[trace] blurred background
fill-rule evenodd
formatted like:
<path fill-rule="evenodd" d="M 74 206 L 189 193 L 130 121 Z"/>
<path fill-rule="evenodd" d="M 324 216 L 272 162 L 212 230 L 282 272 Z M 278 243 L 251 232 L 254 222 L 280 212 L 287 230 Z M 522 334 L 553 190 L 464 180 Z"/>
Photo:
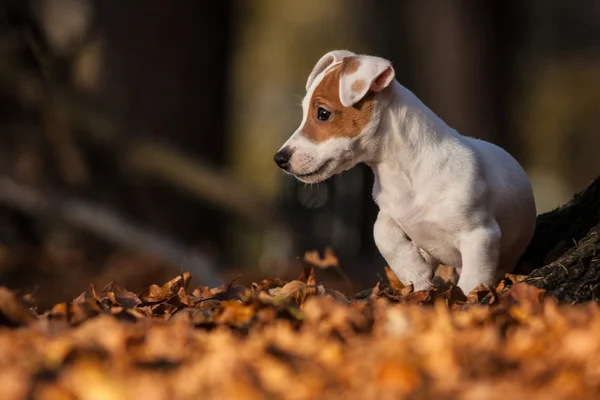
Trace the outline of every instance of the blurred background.
<path fill-rule="evenodd" d="M 495 142 L 513 154 L 525 167 L 533 181 L 539 213 L 551 210 L 588 185 L 600 170 L 600 0 L 457 1 L 431 0 L 222 0 L 218 1 L 106 0 L 0 0 L 0 284 L 32 293 L 41 307 L 78 295 L 91 281 L 101 286 L 113 279 L 135 291 L 189 269 L 197 284 L 216 285 L 238 277 L 244 283 L 267 277 L 297 278 L 303 268 L 297 258 L 307 250 L 333 248 L 352 284 L 350 289 L 338 275 L 324 271 L 322 278 L 348 292 L 373 285 L 383 273 L 384 262 L 373 243 L 372 228 L 378 210 L 371 199 L 372 174 L 363 164 L 323 184 L 305 186 L 286 176 L 274 165 L 273 154 L 299 125 L 306 78 L 317 60 L 330 49 L 344 49 L 385 57 L 393 61 L 398 79 L 460 133 Z"/>

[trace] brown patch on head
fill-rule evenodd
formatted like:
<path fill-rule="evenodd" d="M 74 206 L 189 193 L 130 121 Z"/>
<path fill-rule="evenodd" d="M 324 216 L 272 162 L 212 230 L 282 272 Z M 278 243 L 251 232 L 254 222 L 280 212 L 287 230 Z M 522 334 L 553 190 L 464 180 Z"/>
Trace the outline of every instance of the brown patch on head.
<path fill-rule="evenodd" d="M 361 63 L 358 57 L 354 56 L 348 56 L 350 57 L 345 57 L 343 58 L 342 67 L 342 74 L 347 75 L 351 74 L 355 72 L 359 69 Z"/>
<path fill-rule="evenodd" d="M 351 90 L 354 92 L 360 93 L 364 88 L 366 84 L 365 80 L 361 79 L 354 81 L 352 85 L 351 86 Z"/>
<path fill-rule="evenodd" d="M 307 118 L 302 130 L 302 134 L 306 137 L 316 142 L 322 142 L 330 138 L 341 137 L 353 138 L 359 135 L 371 120 L 376 102 L 374 97 L 374 93 L 369 93 L 360 101 L 350 107 L 345 107 L 340 103 L 339 88 L 340 76 L 344 70 L 343 64 L 336 67 L 326 74 L 322 80 L 315 89 L 310 100 Z M 331 112 L 330 120 L 324 121 L 317 120 L 317 111 L 320 106 Z M 360 82 L 364 85 L 364 81 L 361 80 L 354 83 Z"/>

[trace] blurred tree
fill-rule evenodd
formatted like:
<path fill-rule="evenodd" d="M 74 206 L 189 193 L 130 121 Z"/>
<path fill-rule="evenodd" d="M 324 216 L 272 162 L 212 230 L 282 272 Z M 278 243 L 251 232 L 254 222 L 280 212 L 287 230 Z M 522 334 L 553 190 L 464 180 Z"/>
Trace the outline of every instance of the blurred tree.
<path fill-rule="evenodd" d="M 136 0 L 124 2 L 96 2 L 98 16 L 104 36 L 103 86 L 98 96 L 125 122 L 132 135 L 146 135 L 168 141 L 171 145 L 185 150 L 190 156 L 199 157 L 213 165 L 221 165 L 225 160 L 225 140 L 223 134 L 226 104 L 225 99 L 227 89 L 226 66 L 228 61 L 229 1 L 209 2 L 166 2 L 158 0 L 143 1 Z M 147 221 L 160 230 L 191 240 L 218 240 L 221 222 L 224 216 L 220 211 L 205 205 L 199 206 L 195 199 L 185 195 L 173 196 L 168 187 L 153 180 L 128 180 L 121 184 L 121 191 L 107 190 L 113 202 L 125 202 L 124 207 L 137 219 Z"/>
<path fill-rule="evenodd" d="M 515 105 L 518 133 L 526 155 L 526 165 L 533 182 L 539 211 L 549 211 L 570 199 L 573 193 L 584 189 L 600 172 L 600 164 L 597 149 L 600 144 L 600 63 L 600 2 L 593 0 L 585 0 L 574 3 L 561 0 L 548 3 L 536 0 L 528 3 L 524 11 L 530 20 L 528 34 L 519 54 L 519 81 L 520 89 L 516 96 L 519 100 Z"/>
<path fill-rule="evenodd" d="M 228 154 L 231 167 L 236 177 L 272 199 L 282 192 L 282 183 L 289 184 L 292 204 L 288 212 L 293 221 L 302 222 L 296 225 L 296 234 L 300 238 L 299 247 L 306 248 L 313 244 L 330 242 L 333 221 L 327 219 L 332 202 L 327 203 L 330 184 L 321 185 L 316 191 L 299 189 L 296 193 L 298 185 L 289 178 L 285 179 L 273 162 L 273 154 L 294 131 L 301 121 L 301 109 L 299 104 L 304 95 L 304 87 L 307 76 L 318 59 L 328 51 L 337 48 L 345 48 L 359 51 L 367 39 L 361 31 L 356 28 L 356 19 L 365 10 L 363 1 L 353 1 L 353 7 L 348 7 L 348 2 L 343 0 L 319 1 L 287 1 L 254 0 L 236 2 L 235 34 L 232 49 L 230 107 L 233 114 L 228 126 L 230 150 Z M 245 250 L 239 255 L 243 258 L 257 259 L 262 256 L 264 261 L 288 259 L 292 255 L 289 245 L 276 240 L 263 243 L 263 236 L 237 227 L 231 229 L 232 237 Z M 306 206 L 309 202 L 321 210 L 313 209 L 307 221 Z M 354 198 L 360 197 L 362 186 Z"/>

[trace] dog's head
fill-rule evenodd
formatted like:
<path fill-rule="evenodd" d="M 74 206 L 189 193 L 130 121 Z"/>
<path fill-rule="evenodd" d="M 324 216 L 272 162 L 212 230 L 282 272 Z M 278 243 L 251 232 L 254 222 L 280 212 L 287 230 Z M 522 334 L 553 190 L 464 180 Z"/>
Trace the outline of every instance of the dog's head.
<path fill-rule="evenodd" d="M 316 64 L 309 76 L 306 85 L 307 93 L 302 102 L 303 118 L 300 126 L 275 155 L 275 162 L 285 171 L 303 182 L 312 183 L 320 182 L 365 160 L 374 143 L 372 139 L 378 128 L 381 117 L 381 111 L 387 102 L 384 90 L 389 87 L 394 78 L 395 72 L 389 61 L 378 57 L 358 55 L 342 49 L 325 54 Z"/>

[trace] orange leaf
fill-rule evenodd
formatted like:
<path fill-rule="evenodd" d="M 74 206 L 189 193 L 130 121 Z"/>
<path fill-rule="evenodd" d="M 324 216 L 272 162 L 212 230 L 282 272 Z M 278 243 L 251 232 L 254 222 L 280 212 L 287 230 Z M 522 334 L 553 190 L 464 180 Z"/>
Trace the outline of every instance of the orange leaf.
<path fill-rule="evenodd" d="M 405 286 L 398 278 L 388 265 L 384 267 L 384 268 L 386 276 L 390 284 L 390 287 L 395 290 L 400 291 L 405 288 Z"/>
<path fill-rule="evenodd" d="M 476 287 L 467 294 L 467 303 L 476 303 L 480 301 L 487 295 L 490 293 L 489 289 L 487 288 L 483 285 L 479 285 Z"/>
<path fill-rule="evenodd" d="M 545 295 L 545 291 L 534 286 L 528 284 L 522 283 L 517 283 L 508 291 L 507 295 L 512 301 L 522 305 L 532 307 L 536 307 L 540 305 L 541 301 Z"/>
<path fill-rule="evenodd" d="M 139 296 L 143 303 L 148 304 L 157 303 L 162 302 L 167 300 L 171 296 L 171 292 L 155 284 L 153 284 L 141 293 Z"/>
<path fill-rule="evenodd" d="M 336 268 L 340 267 L 339 261 L 337 257 L 331 248 L 327 247 L 324 252 L 323 258 L 320 257 L 318 251 L 309 251 L 305 253 L 304 257 L 304 261 L 316 267 L 321 269 Z"/>
<path fill-rule="evenodd" d="M 20 299 L 11 291 L 3 287 L 0 287 L 0 320 L 4 319 L 12 325 L 20 325 L 27 324 L 35 319 L 24 302 Z"/>
<path fill-rule="evenodd" d="M 411 304 L 425 304 L 430 303 L 431 299 L 432 299 L 431 294 L 431 292 L 422 290 L 420 291 L 414 292 L 409 294 L 403 298 L 403 302 L 405 302 Z"/>
<path fill-rule="evenodd" d="M 303 269 L 303 272 L 299 280 L 309 285 L 316 285 L 316 280 L 314 268 L 307 267 Z"/>
<path fill-rule="evenodd" d="M 316 287 L 308 285 L 298 280 L 294 280 L 283 286 L 279 292 L 276 296 L 276 298 L 292 298 L 298 304 L 302 304 L 307 297 L 316 293 Z"/>
<path fill-rule="evenodd" d="M 455 302 L 466 302 L 467 298 L 461 289 L 457 286 L 451 285 L 449 288 L 442 293 L 443 297 L 452 303 Z"/>

